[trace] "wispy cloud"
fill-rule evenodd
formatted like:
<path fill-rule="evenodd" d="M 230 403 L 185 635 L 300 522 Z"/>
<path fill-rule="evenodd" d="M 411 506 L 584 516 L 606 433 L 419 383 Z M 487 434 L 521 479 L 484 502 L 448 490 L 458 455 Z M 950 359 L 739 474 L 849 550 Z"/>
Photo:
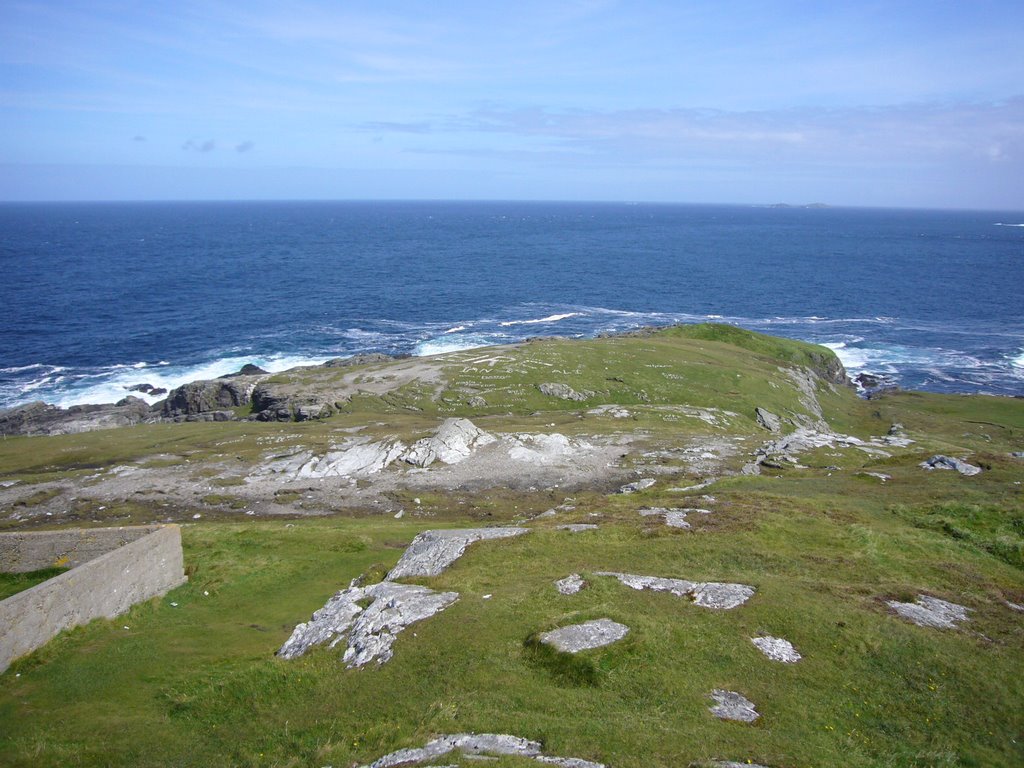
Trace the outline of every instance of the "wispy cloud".
<path fill-rule="evenodd" d="M 215 140 L 211 139 L 203 140 L 196 140 L 190 138 L 182 144 L 181 149 L 187 151 L 193 151 L 201 153 L 209 153 L 216 149 L 217 145 Z"/>

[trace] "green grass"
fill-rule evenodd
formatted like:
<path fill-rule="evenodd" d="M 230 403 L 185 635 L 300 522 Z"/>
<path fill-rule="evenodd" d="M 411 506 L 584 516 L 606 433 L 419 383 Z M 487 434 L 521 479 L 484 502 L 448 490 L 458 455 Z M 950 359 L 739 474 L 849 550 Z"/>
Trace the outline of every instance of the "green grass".
<path fill-rule="evenodd" d="M 12 766 L 352 766 L 453 731 L 506 732 L 542 741 L 546 753 L 601 761 L 615 768 L 682 765 L 712 759 L 752 760 L 768 766 L 1017 766 L 1024 763 L 1024 622 L 1005 602 L 1024 604 L 1022 463 L 1007 454 L 1024 448 L 1024 403 L 1014 399 L 898 393 L 863 402 L 845 387 L 817 393 L 833 427 L 860 437 L 883 434 L 900 421 L 916 443 L 882 458 L 854 449 L 822 449 L 760 477 L 726 476 L 704 492 L 671 492 L 694 479 L 680 470 L 635 496 L 607 495 L 601 483 L 573 494 L 574 509 L 535 523 L 529 536 L 475 544 L 447 572 L 421 583 L 461 594 L 457 604 L 399 635 L 389 664 L 348 671 L 340 662 L 342 648 L 320 648 L 287 663 L 273 656 L 295 626 L 361 573 L 371 582 L 383 577 L 418 530 L 435 527 L 506 523 L 563 503 L 564 490 L 394 491 L 390 498 L 408 512 L 402 520 L 354 513 L 316 519 L 218 521 L 212 509 L 182 531 L 189 584 L 120 616 L 65 633 L 0 676 L 0 764 Z M 321 452 L 351 426 L 366 425 L 365 436 L 422 437 L 447 415 L 466 415 L 490 431 L 553 431 L 589 435 L 638 432 L 641 447 L 680 448 L 697 436 L 741 438 L 734 471 L 768 435 L 752 421 L 757 404 L 781 414 L 804 411 L 779 365 L 807 364 L 827 372 L 833 361 L 827 350 L 718 326 L 704 326 L 624 339 L 536 342 L 510 349 L 494 365 L 470 364 L 489 351 L 474 350 L 447 358 L 441 389 L 417 381 L 385 396 L 361 395 L 325 422 L 294 424 L 237 423 L 156 425 L 46 439 L 12 439 L 0 444 L 0 474 L 26 483 L 81 482 L 95 470 L 126 463 L 183 463 L 216 489 L 203 502 L 228 508 L 243 469 L 267 454 L 301 447 Z M 722 613 L 664 593 L 638 592 L 595 572 L 605 570 L 753 585 L 758 592 L 744 607 Z M 628 625 L 631 632 L 618 644 L 570 656 L 535 642 L 542 631 L 604 616 Z M 919 628 L 892 616 L 884 601 L 912 599 L 923 592 L 970 607 L 970 622 L 953 631 Z M 763 715 L 753 726 L 718 721 L 707 711 L 712 688 L 739 690 Z M 638 513 L 641 506 L 712 507 L 712 515 L 690 514 L 691 531 L 674 530 Z M 760 633 L 786 637 L 805 658 L 796 666 L 769 662 L 749 641 Z M 919 462 L 938 452 L 965 457 L 986 470 L 976 477 L 920 469 Z M 575 403 L 542 396 L 536 386 L 546 380 L 600 393 L 593 402 Z M 737 413 L 713 427 L 672 407 L 719 408 Z M 576 596 L 559 596 L 552 583 L 572 572 L 583 573 L 589 585 Z M 632 410 L 630 420 L 586 413 L 594 403 L 618 403 Z M 289 376 L 308 385 L 346 372 L 303 370 Z M 597 522 L 601 529 L 574 535 L 554 527 L 567 522 Z M 304 492 L 281 488 L 279 503 L 296 503 Z M 145 514 L 145 509 L 113 504 L 114 514 Z M 469 408 L 472 395 L 484 396 L 487 407 Z M 496 766 L 536 764 L 504 757 Z M 882 471 L 889 481 L 857 474 Z"/>
<path fill-rule="evenodd" d="M 51 578 L 67 571 L 67 568 L 53 567 L 28 572 L 16 573 L 10 573 L 0 572 L 0 601 L 6 598 L 44 582 Z"/>

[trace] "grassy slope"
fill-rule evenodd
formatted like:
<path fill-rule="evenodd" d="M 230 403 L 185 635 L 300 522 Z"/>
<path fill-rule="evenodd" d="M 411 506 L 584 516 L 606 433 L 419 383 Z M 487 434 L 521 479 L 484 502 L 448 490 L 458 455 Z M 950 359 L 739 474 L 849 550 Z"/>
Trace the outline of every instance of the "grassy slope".
<path fill-rule="evenodd" d="M 842 391 L 822 397 L 832 424 L 858 435 L 880 434 L 899 420 L 921 442 L 887 459 L 827 450 L 773 476 L 728 478 L 713 486 L 715 512 L 689 532 L 668 529 L 637 513 L 639 506 L 703 506 L 667 489 L 688 479 L 670 477 L 636 497 L 579 493 L 574 510 L 521 539 L 477 544 L 448 572 L 423 583 L 461 593 L 458 604 L 399 636 L 394 659 L 382 668 L 344 670 L 337 650 L 321 649 L 290 663 L 272 657 L 293 627 L 360 572 L 383 573 L 419 529 L 467 523 L 465 508 L 510 521 L 525 499 L 499 494 L 429 500 L 438 518 L 212 522 L 183 530 L 191 583 L 112 622 L 98 621 L 62 636 L 0 677 L 0 765 L 350 765 L 452 730 L 498 731 L 541 739 L 550 753 L 599 759 L 613 766 L 673 766 L 708 758 L 750 759 L 772 766 L 1015 766 L 1024 761 L 1024 633 L 1021 618 L 1002 601 L 1023 602 L 1021 465 L 1005 454 L 1023 448 L 1024 409 L 1018 400 L 903 394 L 865 403 Z M 544 342 L 524 348 L 567 373 L 554 379 L 582 389 L 607 388 L 600 400 L 634 404 L 641 389 L 651 405 L 666 402 L 728 408 L 742 414 L 728 432 L 751 435 L 753 403 L 781 411 L 798 406 L 791 393 L 767 386 L 766 349 L 741 351 L 716 339 L 674 339 L 669 336 L 580 343 Z M 416 432 L 444 412 L 406 413 L 402 403 L 366 397 L 364 411 L 309 425 L 173 425 L 33 441 L 31 452 L 0 445 L 0 466 L 23 479 L 127 461 L 152 453 L 188 456 L 199 465 L 226 452 L 259 456 L 255 435 L 288 435 L 291 441 L 326 442 L 333 428 L 373 416 L 388 428 Z M 665 594 L 638 593 L 604 577 L 574 597 L 558 596 L 551 583 L 569 573 L 601 570 L 749 583 L 759 590 L 749 604 L 730 612 L 707 611 Z M 493 387 L 487 399 L 512 417 L 484 416 L 479 424 L 624 429 L 618 420 L 573 415 L 582 407 L 533 394 L 544 373 L 509 373 L 533 377 L 518 393 Z M 633 630 L 621 644 L 565 659 L 544 660 L 523 646 L 536 631 L 602 615 L 624 622 Z M 925 592 L 970 606 L 972 621 L 961 631 L 924 630 L 889 616 L 883 600 L 908 597 Z M 744 692 L 764 715 L 753 727 L 715 720 L 707 711 L 707 692 L 720 687 Z M 975 478 L 918 469 L 917 462 L 938 450 L 979 460 L 989 469 Z M 769 663 L 747 639 L 763 632 L 789 638 L 806 659 L 794 666 Z M 643 414 L 628 425 L 664 438 L 727 431 Z M 573 535 L 552 526 L 569 521 L 601 522 L 601 530 Z M 855 474 L 860 469 L 885 472 L 890 482 Z M 467 371 L 474 387 L 496 382 Z M 601 383 L 604 366 L 623 382 Z"/>

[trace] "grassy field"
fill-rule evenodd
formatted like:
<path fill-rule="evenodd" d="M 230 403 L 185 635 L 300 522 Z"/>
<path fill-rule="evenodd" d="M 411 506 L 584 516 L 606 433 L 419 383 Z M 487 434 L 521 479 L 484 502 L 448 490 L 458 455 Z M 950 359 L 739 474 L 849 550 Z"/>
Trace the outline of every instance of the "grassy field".
<path fill-rule="evenodd" d="M 417 532 L 430 528 L 512 522 L 563 499 L 497 489 L 420 495 L 432 517 L 346 516 L 268 520 L 240 518 L 230 506 L 182 529 L 189 583 L 118 618 L 69 631 L 0 675 L 0 766 L 351 766 L 453 731 L 509 733 L 543 742 L 545 753 L 600 761 L 614 768 L 679 766 L 710 759 L 749 760 L 769 766 L 1020 766 L 1024 755 L 1024 616 L 1006 603 L 1024 604 L 1024 463 L 1008 454 L 1024 448 L 1024 402 L 1010 399 L 898 393 L 871 402 L 822 388 L 818 397 L 833 428 L 867 438 L 899 421 L 918 442 L 885 458 L 850 449 L 814 451 L 798 467 L 723 477 L 705 491 L 673 492 L 696 479 L 684 472 L 661 474 L 655 487 L 629 496 L 584 489 L 557 518 L 534 521 L 529 536 L 475 544 L 447 572 L 419 583 L 461 594 L 456 605 L 400 634 L 389 663 L 350 671 L 340 663 L 342 648 L 320 648 L 289 662 L 273 656 L 293 628 L 360 573 L 382 578 Z M 765 377 L 782 362 L 816 363 L 819 350 L 747 336 L 732 340 L 695 336 L 540 343 L 523 347 L 565 373 L 556 379 L 637 409 L 633 420 L 577 416 L 589 403 L 550 402 L 533 386 L 550 373 L 531 374 L 517 394 L 470 370 L 445 389 L 483 391 L 489 406 L 473 420 L 483 426 L 640 430 L 652 441 L 729 435 L 751 448 L 768 436 L 753 424 L 754 404 L 784 412 L 801 408 L 797 394 Z M 268 435 L 295 444 L 326 444 L 340 427 L 372 422 L 374 430 L 414 433 L 443 415 L 444 403 L 410 391 L 404 401 L 367 397 L 345 414 L 310 424 L 181 424 L 0 443 L 0 474 L 32 483 L 160 456 L 187 457 L 201 469 L 224 454 L 256 460 Z M 595 572 L 608 570 L 702 581 L 739 581 L 758 590 L 748 603 L 731 611 L 711 611 L 666 593 L 637 592 Z M 539 631 L 605 616 L 631 627 L 623 642 L 574 656 L 539 651 L 528 641 Z M 891 614 L 885 600 L 911 600 L 921 592 L 968 606 L 971 619 L 955 631 L 917 627 Z M 751 725 L 716 720 L 708 711 L 711 689 L 737 690 L 755 703 L 762 717 Z M 665 420 L 651 407 L 667 403 L 729 409 L 740 415 L 723 427 Z M 787 638 L 805 658 L 794 666 L 768 661 L 749 641 L 762 633 Z M 711 507 L 711 515 L 690 514 L 693 530 L 672 529 L 638 513 L 642 507 Z M 974 477 L 921 469 L 917 463 L 938 451 L 966 457 L 986 470 Z M 577 596 L 559 595 L 552 583 L 576 571 L 589 582 Z M 598 523 L 599 530 L 574 534 L 555 528 L 569 522 Z M 684 376 L 685 386 L 668 386 L 665 370 Z M 496 766 L 537 765 L 519 758 L 501 758 Z M 434 411 L 409 411 L 402 403 L 418 403 Z M 216 493 L 232 496 L 229 480 Z"/>

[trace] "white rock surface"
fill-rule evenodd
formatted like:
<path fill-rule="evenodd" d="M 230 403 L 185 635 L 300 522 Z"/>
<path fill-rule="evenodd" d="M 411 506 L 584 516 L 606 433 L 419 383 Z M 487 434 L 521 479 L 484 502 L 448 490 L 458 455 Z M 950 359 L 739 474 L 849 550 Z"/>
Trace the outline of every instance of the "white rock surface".
<path fill-rule="evenodd" d="M 709 709 L 715 716 L 723 719 L 751 723 L 760 717 L 753 703 L 740 694 L 736 692 L 719 689 L 714 689 L 710 695 L 716 704 Z"/>
<path fill-rule="evenodd" d="M 603 764 L 577 758 L 552 756 L 543 754 L 539 742 L 505 734 L 454 734 L 441 736 L 430 741 L 422 747 L 402 749 L 384 756 L 370 764 L 359 768 L 394 768 L 431 761 L 456 751 L 470 757 L 478 755 L 514 755 L 533 759 L 539 762 L 569 768 L 606 768 Z"/>
<path fill-rule="evenodd" d="M 555 582 L 555 587 L 560 594 L 567 595 L 574 595 L 581 591 L 586 586 L 586 582 L 578 573 L 573 573 L 566 577 Z"/>
<path fill-rule="evenodd" d="M 693 508 L 675 508 L 645 507 L 638 510 L 642 516 L 661 516 L 667 526 L 672 527 L 686 529 L 690 529 L 691 525 L 686 519 L 689 513 L 711 514 L 710 510 Z"/>
<path fill-rule="evenodd" d="M 564 627 L 544 633 L 539 636 L 540 641 L 566 653 L 576 653 L 586 650 L 609 645 L 625 637 L 629 631 L 628 627 L 610 619 L 604 618 L 579 624 Z"/>
<path fill-rule="evenodd" d="M 593 530 L 597 530 L 599 526 L 595 524 L 587 524 L 578 523 L 574 524 L 567 524 L 556 526 L 556 529 L 561 530 L 565 530 L 576 533 Z"/>
<path fill-rule="evenodd" d="M 599 572 L 595 575 L 616 577 L 622 584 L 637 590 L 666 591 L 680 597 L 691 597 L 696 605 L 717 610 L 730 610 L 743 604 L 757 592 L 754 588 L 746 585 L 730 583 L 702 583 L 676 579 L 646 576 L 614 572 Z"/>
<path fill-rule="evenodd" d="M 469 458 L 476 449 L 495 442 L 497 438 L 475 426 L 470 420 L 463 418 L 451 418 L 444 421 L 433 436 L 419 440 L 400 456 L 406 463 L 425 468 L 436 461 L 446 464 L 454 464 Z"/>
<path fill-rule="evenodd" d="M 936 455 L 918 465 L 927 470 L 940 469 L 955 470 L 965 476 L 971 476 L 979 474 L 982 471 L 981 468 L 970 464 L 957 458 L 943 455 Z"/>
<path fill-rule="evenodd" d="M 770 636 L 761 636 L 750 640 L 766 657 L 774 661 L 785 663 L 795 663 L 801 660 L 802 656 L 798 653 L 790 642 L 784 639 Z"/>
<path fill-rule="evenodd" d="M 917 625 L 937 628 L 950 629 L 956 628 L 957 623 L 968 620 L 967 613 L 969 609 L 960 605 L 922 594 L 917 599 L 914 603 L 906 603 L 895 601 L 887 601 L 887 605 L 903 618 L 908 620 Z"/>
<path fill-rule="evenodd" d="M 452 592 L 439 593 L 422 586 L 397 584 L 385 581 L 365 588 L 353 584 L 333 596 L 324 607 L 315 612 L 310 622 L 299 624 L 278 652 L 282 658 L 289 659 L 302 655 L 312 647 L 330 641 L 330 647 L 347 638 L 348 645 L 342 659 L 350 668 L 362 666 L 372 661 L 383 664 L 393 656 L 392 649 L 396 636 L 409 625 L 427 618 L 446 608 L 458 599 L 458 593 Z M 373 600 L 365 610 L 359 603 L 368 599 Z"/>
<path fill-rule="evenodd" d="M 587 442 L 576 439 L 571 439 L 560 433 L 548 433 L 530 434 L 525 433 L 505 436 L 502 441 L 508 445 L 508 456 L 513 461 L 542 466 L 557 464 L 583 451 L 591 450 L 593 446 Z"/>
<path fill-rule="evenodd" d="M 392 580 L 409 577 L 438 575 L 453 562 L 459 558 L 470 544 L 480 540 L 512 537 L 528 533 L 529 529 L 517 527 L 502 527 L 496 528 L 434 530 L 424 531 L 416 536 L 399 561 L 386 578 Z"/>

